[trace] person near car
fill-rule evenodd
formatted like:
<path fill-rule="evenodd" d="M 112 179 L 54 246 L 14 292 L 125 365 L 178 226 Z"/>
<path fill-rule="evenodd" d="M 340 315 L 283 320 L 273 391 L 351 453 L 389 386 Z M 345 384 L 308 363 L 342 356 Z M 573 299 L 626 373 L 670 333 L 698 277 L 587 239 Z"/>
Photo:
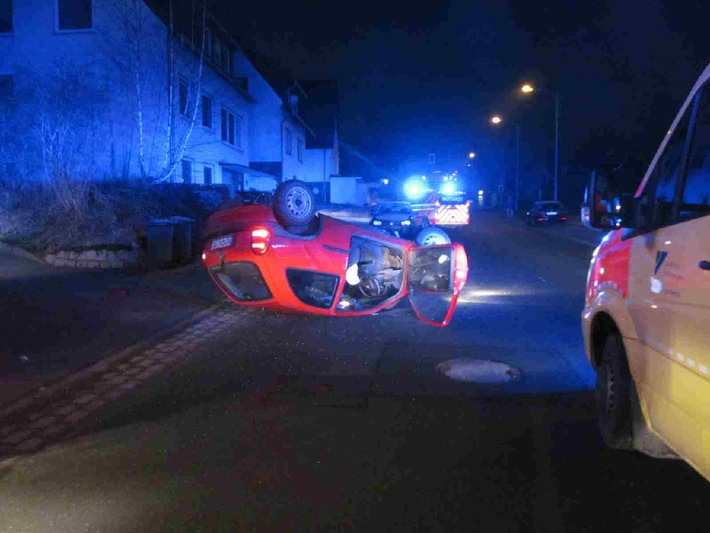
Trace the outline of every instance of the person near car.
<path fill-rule="evenodd" d="M 514 216 L 513 202 L 513 198 L 511 194 L 506 195 L 505 205 L 506 217 L 510 219 L 512 219 Z"/>

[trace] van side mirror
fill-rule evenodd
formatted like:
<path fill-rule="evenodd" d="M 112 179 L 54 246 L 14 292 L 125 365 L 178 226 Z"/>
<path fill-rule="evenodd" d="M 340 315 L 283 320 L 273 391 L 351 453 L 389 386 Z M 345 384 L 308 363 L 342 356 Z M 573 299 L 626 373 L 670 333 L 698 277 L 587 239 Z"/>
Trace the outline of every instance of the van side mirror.
<path fill-rule="evenodd" d="M 615 182 L 602 173 L 592 172 L 590 177 L 589 184 L 585 193 L 585 201 L 581 209 L 581 219 L 584 225 L 598 229 L 609 230 L 624 227 L 635 227 L 635 222 L 637 218 L 637 202 L 633 195 L 622 193 L 620 189 Z"/>

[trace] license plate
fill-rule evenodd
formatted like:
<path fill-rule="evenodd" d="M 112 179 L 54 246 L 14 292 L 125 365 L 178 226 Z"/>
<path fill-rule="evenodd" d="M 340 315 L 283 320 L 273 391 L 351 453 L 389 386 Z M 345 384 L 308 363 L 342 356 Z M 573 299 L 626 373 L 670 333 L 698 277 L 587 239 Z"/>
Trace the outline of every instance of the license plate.
<path fill-rule="evenodd" d="M 230 235 L 213 240 L 211 244 L 211 250 L 213 250 L 231 246 L 233 242 L 233 236 Z"/>
<path fill-rule="evenodd" d="M 551 212 L 546 212 L 546 215 L 550 216 L 555 215 L 559 214 L 558 213 L 557 211 L 549 211 Z"/>

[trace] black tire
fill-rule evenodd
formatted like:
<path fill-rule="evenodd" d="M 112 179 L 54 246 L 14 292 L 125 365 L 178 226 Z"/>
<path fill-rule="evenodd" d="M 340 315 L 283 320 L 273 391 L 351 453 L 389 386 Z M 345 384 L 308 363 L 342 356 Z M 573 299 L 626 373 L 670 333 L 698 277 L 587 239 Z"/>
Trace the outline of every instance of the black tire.
<path fill-rule="evenodd" d="M 278 186 L 274 194 L 273 201 L 273 209 L 276 219 L 282 226 L 290 231 L 292 228 L 298 232 L 298 228 L 307 228 L 314 218 L 316 213 L 316 206 L 315 199 L 309 187 L 303 182 L 299 180 L 290 180 L 282 183 Z"/>
<path fill-rule="evenodd" d="M 605 340 L 602 351 L 602 360 L 597 370 L 595 398 L 598 422 L 602 437 L 607 446 L 611 448 L 628 450 L 633 449 L 632 417 L 632 410 L 631 395 L 633 388 L 632 380 L 625 351 L 621 337 L 618 333 L 611 333 Z"/>
<path fill-rule="evenodd" d="M 417 235 L 415 241 L 420 246 L 428 246 L 442 244 L 450 244 L 451 240 L 447 234 L 441 229 L 434 227 L 429 227 L 421 230 Z"/>

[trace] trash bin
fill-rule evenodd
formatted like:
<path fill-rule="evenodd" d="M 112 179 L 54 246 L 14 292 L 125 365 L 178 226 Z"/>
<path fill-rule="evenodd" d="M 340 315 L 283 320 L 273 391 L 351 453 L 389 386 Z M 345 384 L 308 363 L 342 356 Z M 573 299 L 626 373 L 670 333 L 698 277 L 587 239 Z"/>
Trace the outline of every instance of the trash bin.
<path fill-rule="evenodd" d="M 151 219 L 146 224 L 146 269 L 152 270 L 170 267 L 173 261 L 173 245 L 175 224 L 168 219 Z"/>
<path fill-rule="evenodd" d="M 173 262 L 177 264 L 182 264 L 189 263 L 192 259 L 192 227 L 194 220 L 186 217 L 174 216 L 167 219 L 174 225 L 173 244 Z"/>

